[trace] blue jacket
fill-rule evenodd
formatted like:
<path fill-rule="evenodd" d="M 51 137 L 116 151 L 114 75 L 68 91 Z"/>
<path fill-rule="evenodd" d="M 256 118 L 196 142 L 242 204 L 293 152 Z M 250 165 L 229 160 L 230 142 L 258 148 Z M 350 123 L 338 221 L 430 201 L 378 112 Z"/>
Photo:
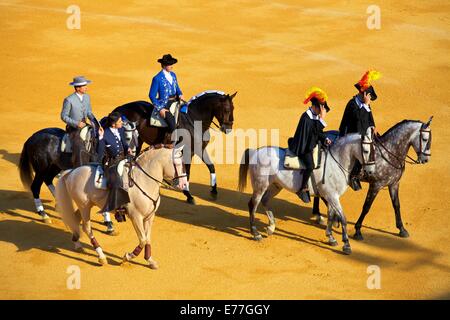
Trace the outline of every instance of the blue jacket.
<path fill-rule="evenodd" d="M 162 69 L 157 75 L 153 77 L 149 93 L 149 97 L 151 101 L 157 110 L 161 110 L 163 108 L 167 106 L 168 102 L 170 96 L 178 95 L 179 96 L 183 94 L 179 86 L 175 73 L 170 72 L 174 80 L 172 84 L 167 80 Z"/>
<path fill-rule="evenodd" d="M 105 151 L 110 158 L 114 158 L 119 155 L 122 148 L 126 156 L 129 147 L 125 139 L 125 129 L 123 128 L 118 129 L 121 139 L 120 141 L 113 133 L 109 128 L 105 128 L 103 139 L 100 139 L 97 150 L 100 160 L 103 159 Z"/>

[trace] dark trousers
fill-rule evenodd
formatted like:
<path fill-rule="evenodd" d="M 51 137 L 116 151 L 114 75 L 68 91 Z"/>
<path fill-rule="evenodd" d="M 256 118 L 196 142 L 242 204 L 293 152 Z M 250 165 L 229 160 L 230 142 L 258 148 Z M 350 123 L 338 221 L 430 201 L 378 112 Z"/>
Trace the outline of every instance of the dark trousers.
<path fill-rule="evenodd" d="M 302 154 L 298 157 L 304 165 L 305 166 L 305 170 L 303 170 L 303 177 L 302 181 L 301 190 L 306 188 L 310 177 L 314 168 L 313 152 L 308 152 L 310 153 Z"/>
<path fill-rule="evenodd" d="M 168 125 L 168 132 L 171 133 L 176 130 L 176 123 L 174 115 L 170 112 L 170 110 L 166 108 L 167 112 L 166 111 L 164 120 L 165 119 Z"/>
<path fill-rule="evenodd" d="M 360 174 L 362 167 L 361 163 L 357 160 L 356 161 L 352 169 L 351 174 L 352 177 L 358 177 Z"/>

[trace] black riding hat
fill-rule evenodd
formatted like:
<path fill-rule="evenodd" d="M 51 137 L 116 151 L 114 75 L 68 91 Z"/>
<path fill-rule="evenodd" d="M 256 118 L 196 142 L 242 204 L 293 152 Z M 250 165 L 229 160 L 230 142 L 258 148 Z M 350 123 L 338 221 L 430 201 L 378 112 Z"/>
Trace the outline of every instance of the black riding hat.
<path fill-rule="evenodd" d="M 373 86 L 368 87 L 366 90 L 362 91 L 361 92 L 361 87 L 359 83 L 357 83 L 354 85 L 358 90 L 358 91 L 362 93 L 363 92 L 370 93 L 371 95 L 371 100 L 373 101 L 377 99 L 377 96 L 373 87 Z"/>
<path fill-rule="evenodd" d="M 310 99 L 312 100 L 310 100 L 312 104 L 318 107 L 320 107 L 320 103 L 318 99 L 314 97 L 312 98 Z M 327 113 L 330 111 L 330 107 L 328 106 L 327 101 L 323 101 L 325 102 L 323 104 L 325 109 Z"/>
<path fill-rule="evenodd" d="M 176 63 L 177 63 L 178 60 L 172 57 L 171 54 L 164 54 L 163 57 L 157 60 L 160 63 L 166 66 L 172 65 Z"/>

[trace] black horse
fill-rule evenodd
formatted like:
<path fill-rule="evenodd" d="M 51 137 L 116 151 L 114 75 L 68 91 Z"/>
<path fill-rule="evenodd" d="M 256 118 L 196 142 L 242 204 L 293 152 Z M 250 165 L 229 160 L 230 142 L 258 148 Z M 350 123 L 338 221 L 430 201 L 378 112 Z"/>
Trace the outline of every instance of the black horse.
<path fill-rule="evenodd" d="M 63 170 L 74 168 L 74 162 L 77 165 L 86 164 L 92 161 L 96 161 L 96 153 L 88 150 L 95 150 L 97 142 L 93 133 L 92 135 L 93 128 L 89 126 L 90 136 L 89 141 L 84 142 L 80 139 L 73 139 L 73 150 L 79 150 L 76 156 L 73 154 L 60 151 L 63 138 L 66 132 L 59 128 L 47 128 L 37 131 L 30 137 L 24 143 L 18 167 L 20 172 L 20 177 L 24 187 L 32 191 L 36 207 L 36 211 L 41 217 L 44 222 L 50 222 L 49 216 L 45 213 L 40 196 L 41 187 L 44 182 L 54 196 L 55 189 L 53 183 L 53 179 Z"/>
<path fill-rule="evenodd" d="M 217 184 L 215 180 L 215 168 L 205 149 L 209 142 L 209 138 L 205 139 L 205 133 L 211 126 L 215 117 L 218 121 L 220 125 L 217 125 L 222 132 L 227 133 L 231 131 L 234 119 L 233 116 L 234 107 L 232 99 L 236 96 L 237 92 L 231 95 L 215 92 L 211 92 L 202 95 L 192 101 L 189 106 L 187 113 L 180 112 L 178 122 L 177 129 L 185 129 L 189 134 L 190 138 L 187 142 L 181 140 L 177 142 L 185 145 L 184 152 L 187 156 L 182 160 L 185 164 L 187 174 L 189 179 L 191 161 L 194 154 L 197 154 L 208 167 L 211 177 L 211 194 L 214 198 L 217 197 Z M 146 101 L 134 101 L 118 107 L 113 110 L 119 112 L 123 115 L 130 121 L 135 122 L 139 135 L 139 144 L 137 150 L 137 154 L 141 150 L 143 142 L 152 145 L 167 142 L 167 127 L 160 127 L 150 126 L 150 117 L 153 109 L 153 105 Z M 194 132 L 195 122 L 201 122 L 201 132 L 202 136 L 198 139 L 194 139 Z M 188 203 L 195 204 L 195 201 L 188 188 L 183 191 Z"/>

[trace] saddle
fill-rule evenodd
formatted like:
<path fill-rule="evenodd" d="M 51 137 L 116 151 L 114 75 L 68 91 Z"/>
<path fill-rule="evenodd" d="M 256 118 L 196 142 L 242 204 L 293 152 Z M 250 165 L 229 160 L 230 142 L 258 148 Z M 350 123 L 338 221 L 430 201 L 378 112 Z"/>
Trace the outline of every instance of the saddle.
<path fill-rule="evenodd" d="M 294 170 L 303 170 L 306 168 L 302 161 L 299 159 L 297 155 L 287 148 L 286 147 L 285 158 L 283 164 L 285 169 Z M 316 169 L 320 168 L 321 164 L 322 152 L 322 148 L 320 148 L 318 144 L 314 149 L 313 151 L 314 169 Z"/>
<path fill-rule="evenodd" d="M 81 139 L 84 143 L 88 152 L 90 151 L 90 145 L 89 141 L 91 140 L 92 134 L 91 129 L 90 131 L 91 126 L 86 126 L 80 130 L 80 137 Z M 70 133 L 65 133 L 62 139 L 61 144 L 61 152 L 68 153 L 72 153 L 72 141 L 70 135 Z"/>
<path fill-rule="evenodd" d="M 97 189 L 106 190 L 108 189 L 108 182 L 102 165 L 97 165 L 96 167 L 94 179 L 94 184 Z M 116 169 L 117 177 L 119 177 L 122 182 L 122 185 L 124 189 L 129 189 L 127 188 L 128 184 L 128 181 L 124 181 L 129 177 L 125 174 L 125 168 L 127 163 L 128 163 L 127 159 L 125 159 L 120 161 L 117 165 Z"/>
<path fill-rule="evenodd" d="M 158 110 L 155 108 L 153 108 L 150 119 L 150 126 L 163 127 L 168 127 L 167 123 L 164 118 L 161 117 Z M 178 122 L 178 117 L 181 106 L 181 105 L 180 101 L 176 100 L 175 101 L 169 102 L 170 106 L 169 109 L 170 113 L 174 116 L 176 125 Z"/>

